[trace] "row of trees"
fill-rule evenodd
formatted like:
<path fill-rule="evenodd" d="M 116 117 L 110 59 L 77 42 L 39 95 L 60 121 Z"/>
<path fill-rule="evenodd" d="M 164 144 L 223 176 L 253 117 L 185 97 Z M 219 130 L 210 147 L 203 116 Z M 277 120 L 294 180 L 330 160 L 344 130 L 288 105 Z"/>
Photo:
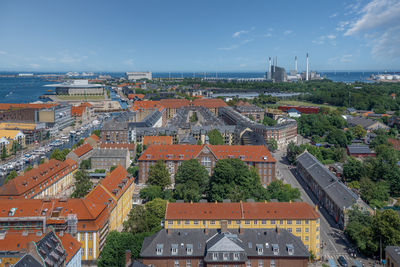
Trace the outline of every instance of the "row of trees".
<path fill-rule="evenodd" d="M 293 142 L 290 142 L 287 148 L 287 158 L 290 163 L 294 164 L 296 160 L 296 157 L 302 153 L 306 150 L 313 155 L 320 161 L 324 164 L 331 164 L 335 162 L 343 162 L 347 159 L 346 149 L 341 147 L 331 147 L 327 148 L 320 146 L 316 146 L 309 144 L 305 144 L 297 145 Z"/>
<path fill-rule="evenodd" d="M 207 198 L 210 201 L 221 201 L 225 199 L 229 199 L 233 201 L 237 201 L 249 199 L 254 199 L 258 201 L 277 199 L 280 201 L 288 201 L 300 198 L 300 193 L 298 189 L 285 185 L 280 181 L 274 181 L 265 189 L 261 184 L 259 175 L 254 167 L 248 168 L 248 166 L 239 159 L 224 159 L 217 162 L 210 177 L 206 168 L 195 159 L 191 159 L 182 163 L 179 167 L 175 176 L 175 190 L 167 189 L 171 183 L 169 173 L 164 162 L 160 160 L 149 169 L 148 186 L 140 191 L 141 198 L 148 200 L 159 198 L 167 199 L 173 201 L 176 199 L 182 199 L 188 202 L 191 201 L 196 202 L 203 198 Z"/>

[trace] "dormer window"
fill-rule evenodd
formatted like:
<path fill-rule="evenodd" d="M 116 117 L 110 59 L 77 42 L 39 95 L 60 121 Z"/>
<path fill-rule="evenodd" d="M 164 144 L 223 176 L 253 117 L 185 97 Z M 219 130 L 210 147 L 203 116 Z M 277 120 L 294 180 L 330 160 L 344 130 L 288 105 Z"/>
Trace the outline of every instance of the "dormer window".
<path fill-rule="evenodd" d="M 229 259 L 229 254 L 227 253 L 223 253 L 223 260 L 225 260 L 225 261 Z"/>
<path fill-rule="evenodd" d="M 279 253 L 279 248 L 278 244 L 272 244 L 272 248 L 274 255 L 278 255 Z"/>
<path fill-rule="evenodd" d="M 262 255 L 263 253 L 263 245 L 261 244 L 257 244 L 256 246 L 258 255 Z"/>
<path fill-rule="evenodd" d="M 186 248 L 187 254 L 188 255 L 192 255 L 193 253 L 193 244 L 187 244 L 187 250 Z"/>
<path fill-rule="evenodd" d="M 239 260 L 239 253 L 234 253 L 233 257 L 235 261 L 236 260 Z"/>
<path fill-rule="evenodd" d="M 173 255 L 177 255 L 178 253 L 178 244 L 172 244 L 171 247 L 171 254 Z"/>
<path fill-rule="evenodd" d="M 158 255 L 162 255 L 163 253 L 163 244 L 157 244 L 156 249 L 156 254 Z"/>
<path fill-rule="evenodd" d="M 294 248 L 293 244 L 286 244 L 286 247 L 289 255 L 293 255 L 294 253 Z"/>
<path fill-rule="evenodd" d="M 217 253 L 213 253 L 212 255 L 212 259 L 215 260 L 219 259 L 218 258 L 218 254 Z"/>
<path fill-rule="evenodd" d="M 149 155 L 148 153 L 146 156 L 146 159 L 150 159 L 151 157 L 150 153 Z"/>

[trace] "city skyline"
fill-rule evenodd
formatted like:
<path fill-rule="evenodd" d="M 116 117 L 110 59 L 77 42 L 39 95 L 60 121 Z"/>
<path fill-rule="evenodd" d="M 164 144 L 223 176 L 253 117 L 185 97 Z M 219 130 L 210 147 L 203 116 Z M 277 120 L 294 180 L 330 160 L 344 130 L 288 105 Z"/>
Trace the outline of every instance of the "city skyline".
<path fill-rule="evenodd" d="M 134 70 L 149 70 L 155 72 L 231 71 L 240 72 L 266 71 L 269 57 L 278 57 L 278 65 L 290 70 L 294 68 L 294 57 L 298 56 L 298 67 L 300 71 L 305 70 L 305 54 L 310 52 L 310 69 L 320 71 L 349 70 L 400 70 L 400 48 L 396 45 L 400 40 L 400 0 L 377 0 L 337 1 L 330 3 L 314 1 L 300 2 L 287 0 L 274 3 L 270 1 L 217 1 L 203 1 L 199 4 L 182 1 L 148 1 L 144 2 L 118 1 L 113 6 L 104 1 L 32 2 L 28 1 L 4 2 L 0 5 L 0 35 L 2 39 L 0 46 L 0 71 L 100 71 L 120 72 Z"/>

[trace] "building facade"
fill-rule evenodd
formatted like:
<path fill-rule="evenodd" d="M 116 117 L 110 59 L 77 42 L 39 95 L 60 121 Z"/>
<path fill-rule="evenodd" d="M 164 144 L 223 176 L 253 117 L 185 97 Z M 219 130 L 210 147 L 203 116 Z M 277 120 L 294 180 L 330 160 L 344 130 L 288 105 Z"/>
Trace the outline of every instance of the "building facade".
<path fill-rule="evenodd" d="M 125 168 L 128 168 L 130 165 L 130 154 L 128 149 L 110 148 L 96 148 L 98 149 L 94 149 L 92 155 L 90 156 L 92 169 L 104 169 L 108 170 L 113 166 L 121 165 Z"/>
<path fill-rule="evenodd" d="M 219 229 L 225 227 L 229 229 L 275 229 L 278 227 L 287 231 L 297 237 L 303 242 L 307 249 L 313 251 L 317 258 L 320 258 L 320 216 L 317 209 L 304 202 L 271 202 L 267 203 L 255 202 L 242 202 L 238 203 L 167 203 L 164 228 L 167 229 Z"/>
<path fill-rule="evenodd" d="M 265 146 L 237 146 L 215 145 L 152 145 L 146 149 L 138 159 L 139 165 L 139 183 L 145 183 L 147 180 L 150 166 L 154 165 L 159 160 L 164 160 L 171 176 L 172 183 L 174 183 L 174 176 L 182 162 L 191 159 L 196 159 L 206 168 L 210 175 L 218 160 L 223 159 L 236 158 L 241 160 L 249 166 L 253 166 L 257 169 L 262 185 L 266 186 L 275 180 L 275 167 L 276 161 Z"/>
<path fill-rule="evenodd" d="M 128 80 L 136 80 L 145 79 L 152 80 L 152 72 L 148 72 L 150 71 L 146 72 L 126 72 L 126 74 L 125 75 Z"/>

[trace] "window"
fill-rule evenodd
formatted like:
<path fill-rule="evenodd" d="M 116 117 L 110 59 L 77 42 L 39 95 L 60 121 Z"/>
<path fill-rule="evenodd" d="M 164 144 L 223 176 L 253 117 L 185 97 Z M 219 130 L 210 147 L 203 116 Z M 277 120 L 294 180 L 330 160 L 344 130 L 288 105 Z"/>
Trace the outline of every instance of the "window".
<path fill-rule="evenodd" d="M 237 219 L 236 224 L 241 224 L 241 222 L 242 221 L 238 220 Z"/>
<path fill-rule="evenodd" d="M 258 267 L 263 267 L 263 260 L 258 260 Z"/>
<path fill-rule="evenodd" d="M 215 223 L 215 220 L 211 220 L 210 223 L 212 225 L 216 224 Z"/>
<path fill-rule="evenodd" d="M 319 227 L 316 227 L 316 231 L 318 232 L 319 231 Z"/>
<path fill-rule="evenodd" d="M 256 247 L 257 247 L 257 251 L 258 255 L 261 255 L 263 252 L 263 245 L 261 244 L 257 244 Z"/>
<path fill-rule="evenodd" d="M 319 239 L 319 235 L 316 235 L 316 239 L 318 240 Z"/>
<path fill-rule="evenodd" d="M 199 224 L 198 220 L 194 220 L 194 224 L 197 225 Z"/>
<path fill-rule="evenodd" d="M 203 260 L 199 259 L 198 262 L 198 267 L 203 267 Z"/>
<path fill-rule="evenodd" d="M 301 220 L 296 220 L 296 224 L 299 225 L 301 224 Z"/>
<path fill-rule="evenodd" d="M 84 257 L 85 250 L 83 249 L 81 249 L 81 257 Z"/>
<path fill-rule="evenodd" d="M 187 253 L 188 255 L 192 255 L 193 251 L 193 244 L 187 244 Z"/>
<path fill-rule="evenodd" d="M 262 220 L 261 224 L 262 222 L 262 224 L 266 224 L 266 220 Z"/>
<path fill-rule="evenodd" d="M 89 256 L 93 256 L 93 248 L 89 248 Z"/>
<path fill-rule="evenodd" d="M 271 259 L 270 262 L 270 267 L 275 267 L 275 260 Z"/>
<path fill-rule="evenodd" d="M 239 260 L 239 253 L 234 253 L 234 260 Z"/>
<path fill-rule="evenodd" d="M 173 224 L 173 221 L 170 220 L 169 222 L 168 220 L 168 224 L 171 225 Z"/>
<path fill-rule="evenodd" d="M 254 224 L 258 224 L 258 221 L 256 220 L 254 220 Z"/>
<path fill-rule="evenodd" d="M 301 233 L 301 228 L 296 228 L 296 233 Z"/>
<path fill-rule="evenodd" d="M 308 233 L 309 232 L 309 228 L 305 228 L 305 232 Z"/>
<path fill-rule="evenodd" d="M 81 241 L 85 241 L 85 233 L 81 233 L 80 237 L 81 235 Z"/>
<path fill-rule="evenodd" d="M 280 220 L 280 224 L 282 225 L 283 224 L 283 220 Z"/>
<path fill-rule="evenodd" d="M 247 261 L 246 263 L 246 267 L 251 267 L 251 261 Z"/>
<path fill-rule="evenodd" d="M 223 253 L 223 260 L 228 260 L 229 258 L 229 254 L 227 253 Z"/>
<path fill-rule="evenodd" d="M 247 220 L 245 222 L 246 225 L 250 224 L 250 222 L 251 221 Z"/>
<path fill-rule="evenodd" d="M 274 225 L 275 225 L 275 220 L 271 220 L 271 224 Z"/>
<path fill-rule="evenodd" d="M 93 240 L 93 233 L 88 233 L 88 236 L 89 240 Z"/>
<path fill-rule="evenodd" d="M 186 267 L 191 267 L 191 260 L 186 260 Z"/>
<path fill-rule="evenodd" d="M 179 262 L 180 261 L 176 260 L 174 262 L 174 267 L 179 267 Z"/>
<path fill-rule="evenodd" d="M 292 228 L 287 228 L 288 232 L 291 233 L 292 233 Z"/>
<path fill-rule="evenodd" d="M 305 241 L 309 241 L 309 236 L 305 236 Z"/>
<path fill-rule="evenodd" d="M 218 258 L 218 254 L 217 253 L 213 253 L 212 256 L 213 260 L 217 260 Z"/>
<path fill-rule="evenodd" d="M 188 221 L 187 219 L 185 222 L 185 225 L 189 225 L 190 223 L 189 219 Z"/>
<path fill-rule="evenodd" d="M 201 161 L 201 163 L 204 167 L 209 168 L 211 167 L 211 161 L 209 157 L 203 157 Z"/>
<path fill-rule="evenodd" d="M 287 224 L 291 225 L 292 224 L 292 220 L 287 220 Z"/>
<path fill-rule="evenodd" d="M 180 225 L 181 223 L 180 219 L 179 221 L 178 219 L 177 224 Z"/>
<path fill-rule="evenodd" d="M 163 244 L 157 244 L 156 247 L 156 254 L 158 255 L 162 255 L 163 251 Z"/>
<path fill-rule="evenodd" d="M 309 223 L 309 221 L 307 220 L 305 220 L 305 224 L 308 225 Z"/>

